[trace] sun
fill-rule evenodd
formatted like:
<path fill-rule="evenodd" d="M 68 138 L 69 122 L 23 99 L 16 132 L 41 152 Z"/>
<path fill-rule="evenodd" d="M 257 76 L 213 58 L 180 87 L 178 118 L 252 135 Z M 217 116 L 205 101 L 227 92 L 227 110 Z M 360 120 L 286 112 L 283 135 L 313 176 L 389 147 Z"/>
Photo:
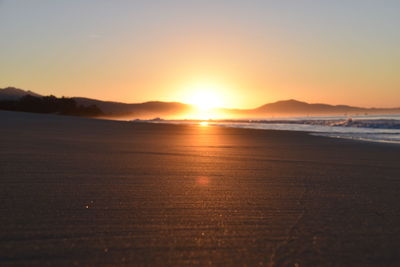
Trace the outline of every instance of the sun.
<path fill-rule="evenodd" d="M 200 84 L 188 89 L 188 93 L 186 102 L 195 106 L 199 110 L 206 111 L 224 106 L 223 105 L 223 99 L 221 96 L 221 91 L 217 86 L 205 85 Z"/>
<path fill-rule="evenodd" d="M 182 102 L 188 104 L 192 105 L 193 109 L 185 115 L 185 118 L 188 118 L 196 120 L 209 120 L 218 119 L 224 117 L 225 115 L 223 110 L 228 102 L 226 97 L 228 96 L 229 90 L 223 84 L 212 82 L 200 82 L 196 83 L 192 83 L 188 84 L 182 88 L 181 95 Z"/>
<path fill-rule="evenodd" d="M 206 111 L 215 108 L 220 107 L 222 103 L 217 94 L 211 91 L 196 91 L 198 92 L 194 92 L 191 98 L 190 102 L 194 105 L 200 110 Z"/>

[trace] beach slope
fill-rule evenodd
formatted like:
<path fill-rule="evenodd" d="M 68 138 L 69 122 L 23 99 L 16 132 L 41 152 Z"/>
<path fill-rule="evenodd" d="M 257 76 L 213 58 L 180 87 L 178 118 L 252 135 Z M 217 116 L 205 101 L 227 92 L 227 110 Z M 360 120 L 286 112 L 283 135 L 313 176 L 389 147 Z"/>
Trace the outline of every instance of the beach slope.
<path fill-rule="evenodd" d="M 314 136 L 299 132 L 274 131 L 198 126 L 134 123 L 0 111 L 0 265 L 53 265 L 124 265 L 147 266 L 165 265 L 268 266 L 398 266 L 400 262 L 400 145 L 368 143 Z"/>

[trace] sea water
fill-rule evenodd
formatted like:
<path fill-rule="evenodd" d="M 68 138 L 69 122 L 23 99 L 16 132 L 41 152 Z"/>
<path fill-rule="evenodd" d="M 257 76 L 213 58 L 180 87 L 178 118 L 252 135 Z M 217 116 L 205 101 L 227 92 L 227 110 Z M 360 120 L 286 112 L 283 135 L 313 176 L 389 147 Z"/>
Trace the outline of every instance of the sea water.
<path fill-rule="evenodd" d="M 298 131 L 308 132 L 315 135 L 319 135 L 331 137 L 370 141 L 377 142 L 400 143 L 400 115 L 365 115 L 349 117 L 343 116 L 317 117 L 293 117 L 279 118 L 236 120 L 211 120 L 207 121 L 207 125 L 213 125 L 217 126 L 241 128 L 264 129 Z M 163 120 L 162 123 L 195 124 L 200 123 L 197 121 L 173 121 Z"/>

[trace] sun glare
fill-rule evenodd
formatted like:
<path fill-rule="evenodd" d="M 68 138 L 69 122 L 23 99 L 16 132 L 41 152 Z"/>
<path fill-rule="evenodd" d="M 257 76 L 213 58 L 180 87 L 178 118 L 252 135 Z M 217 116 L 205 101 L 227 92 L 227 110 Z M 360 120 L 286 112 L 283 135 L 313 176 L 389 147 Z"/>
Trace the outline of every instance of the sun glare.
<path fill-rule="evenodd" d="M 198 85 L 191 88 L 187 89 L 189 93 L 187 99 L 187 103 L 194 105 L 198 109 L 202 111 L 207 111 L 215 108 L 222 107 L 223 103 L 223 100 L 220 94 L 221 94 L 222 88 L 218 88 L 218 86 L 212 85 Z"/>
<path fill-rule="evenodd" d="M 217 83 L 209 82 L 204 83 L 200 82 L 201 83 L 192 83 L 182 88 L 183 95 L 182 100 L 185 103 L 190 104 L 195 108 L 188 114 L 186 114 L 185 118 L 206 121 L 212 119 L 218 119 L 223 117 L 224 115 L 222 110 L 228 102 L 227 95 L 228 91 L 226 87 L 221 84 Z M 200 125 L 204 126 L 208 125 L 205 123 L 199 123 Z"/>
<path fill-rule="evenodd" d="M 211 91 L 197 91 L 199 92 L 194 92 L 192 96 L 191 104 L 195 105 L 199 110 L 210 110 L 210 109 L 219 107 L 221 105 L 221 101 L 217 95 L 217 94 Z"/>

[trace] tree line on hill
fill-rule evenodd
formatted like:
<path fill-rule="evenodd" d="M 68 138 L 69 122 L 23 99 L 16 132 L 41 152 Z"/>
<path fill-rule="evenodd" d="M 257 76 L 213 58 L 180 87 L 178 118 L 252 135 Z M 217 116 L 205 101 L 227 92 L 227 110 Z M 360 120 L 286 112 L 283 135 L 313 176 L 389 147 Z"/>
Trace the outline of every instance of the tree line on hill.
<path fill-rule="evenodd" d="M 95 105 L 87 105 L 89 106 L 78 105 L 74 99 L 64 97 L 58 98 L 54 96 L 50 96 L 38 97 L 29 95 L 25 95 L 17 100 L 6 100 L 0 101 L 0 109 L 4 110 L 15 111 L 31 112 L 36 113 L 51 113 L 63 115 L 79 116 L 88 117 L 95 117 L 103 115 L 103 112 Z"/>

